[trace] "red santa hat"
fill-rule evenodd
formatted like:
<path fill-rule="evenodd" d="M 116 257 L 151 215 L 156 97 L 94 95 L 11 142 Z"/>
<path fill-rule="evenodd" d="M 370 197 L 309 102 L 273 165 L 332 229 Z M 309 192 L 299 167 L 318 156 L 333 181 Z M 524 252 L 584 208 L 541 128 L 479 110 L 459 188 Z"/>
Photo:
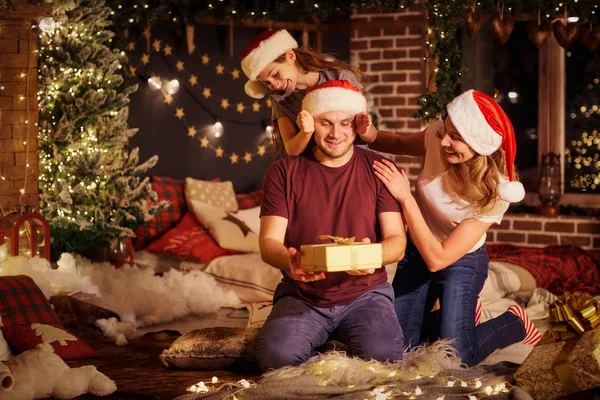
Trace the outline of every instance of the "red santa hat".
<path fill-rule="evenodd" d="M 249 80 L 245 85 L 245 91 L 251 97 L 258 99 L 263 98 L 267 92 L 267 86 L 256 80 L 257 77 L 265 67 L 287 51 L 298 47 L 296 40 L 285 30 L 267 30 L 256 36 L 245 49 L 242 56 L 241 67 Z"/>
<path fill-rule="evenodd" d="M 516 145 L 513 127 L 508 117 L 494 99 L 483 93 L 473 90 L 468 90 L 457 97 L 447 105 L 447 111 L 454 125 L 466 143 L 477 153 L 484 156 L 490 155 L 500 148 L 504 150 L 508 176 L 508 182 L 501 183 L 499 187 L 499 195 L 503 200 L 513 203 L 523 200 L 525 193 L 523 185 L 519 182 L 514 180 L 514 164 L 516 153 Z"/>
<path fill-rule="evenodd" d="M 332 111 L 346 111 L 353 115 L 366 111 L 367 107 L 365 98 L 359 89 L 346 80 L 329 80 L 306 91 L 306 94 L 302 102 L 302 109 L 307 111 L 315 117 L 321 114 Z"/>

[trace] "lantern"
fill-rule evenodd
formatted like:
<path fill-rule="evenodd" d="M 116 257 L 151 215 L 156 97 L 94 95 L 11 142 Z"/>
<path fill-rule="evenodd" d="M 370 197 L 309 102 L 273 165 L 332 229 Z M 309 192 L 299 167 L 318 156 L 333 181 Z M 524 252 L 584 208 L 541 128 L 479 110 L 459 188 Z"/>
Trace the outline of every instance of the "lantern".
<path fill-rule="evenodd" d="M 558 153 L 551 152 L 542 155 L 542 157 L 538 188 L 538 196 L 541 202 L 538 212 L 543 215 L 552 216 L 557 216 L 560 212 L 558 205 L 561 195 L 562 188 L 561 169 L 560 157 Z"/>
<path fill-rule="evenodd" d="M 43 257 L 50 262 L 50 228 L 46 219 L 36 211 L 27 209 L 23 211 L 14 211 L 4 216 L 0 221 L 0 245 L 7 243 L 8 256 L 14 256 L 23 255 L 31 258 L 37 256 Z"/>

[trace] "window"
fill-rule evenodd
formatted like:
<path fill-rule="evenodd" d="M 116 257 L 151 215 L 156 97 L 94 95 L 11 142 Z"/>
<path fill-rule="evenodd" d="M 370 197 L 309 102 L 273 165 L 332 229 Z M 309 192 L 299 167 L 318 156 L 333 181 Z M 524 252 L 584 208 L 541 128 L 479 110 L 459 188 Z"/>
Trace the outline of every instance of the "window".
<path fill-rule="evenodd" d="M 577 42 L 566 51 L 565 66 L 566 70 L 565 79 L 565 174 L 564 188 L 566 193 L 587 193 L 600 194 L 600 52 L 590 52 L 581 42 Z"/>
<path fill-rule="evenodd" d="M 465 66 L 469 69 L 463 80 L 461 90 L 474 88 L 495 96 L 513 123 L 518 150 L 516 162 L 520 179 L 524 184 L 527 194 L 525 202 L 531 205 L 540 204 L 537 197 L 538 167 L 542 154 L 552 151 L 561 155 L 563 174 L 563 193 L 560 203 L 596 207 L 600 204 L 600 181 L 591 188 L 594 181 L 600 177 L 600 50 L 592 53 L 578 41 L 565 52 L 551 35 L 547 42 L 538 50 L 528 38 L 526 25 L 528 21 L 518 21 L 506 44 L 501 45 L 492 38 L 487 25 L 483 25 L 475 38 L 471 39 L 463 32 L 459 32 Z M 573 186 L 574 181 L 585 181 L 587 185 L 585 190 Z"/>

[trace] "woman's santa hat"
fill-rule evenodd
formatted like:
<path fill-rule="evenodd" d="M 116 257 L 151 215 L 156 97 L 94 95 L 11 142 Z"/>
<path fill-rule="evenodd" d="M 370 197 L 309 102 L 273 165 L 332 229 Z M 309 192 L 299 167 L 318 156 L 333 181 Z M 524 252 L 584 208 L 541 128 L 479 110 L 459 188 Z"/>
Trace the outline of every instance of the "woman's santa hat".
<path fill-rule="evenodd" d="M 263 98 L 267 92 L 267 86 L 255 79 L 265 67 L 287 51 L 298 47 L 296 40 L 285 30 L 267 30 L 256 36 L 246 48 L 242 56 L 241 67 L 249 80 L 245 85 L 245 91 L 251 97 L 258 99 Z"/>
<path fill-rule="evenodd" d="M 329 80 L 306 91 L 306 94 L 302 102 L 302 109 L 307 111 L 315 117 L 321 114 L 332 111 L 345 111 L 353 115 L 363 112 L 367 110 L 366 99 L 358 88 L 354 86 L 347 80 Z"/>
<path fill-rule="evenodd" d="M 516 145 L 513 127 L 508 117 L 494 99 L 483 93 L 473 90 L 469 90 L 460 95 L 447 105 L 447 111 L 454 125 L 466 143 L 477 153 L 484 156 L 490 155 L 500 148 L 504 150 L 508 176 L 508 182 L 504 182 L 499 185 L 499 196 L 504 200 L 512 203 L 522 201 L 526 193 L 523 186 L 520 182 L 514 180 L 514 164 L 516 152 Z"/>

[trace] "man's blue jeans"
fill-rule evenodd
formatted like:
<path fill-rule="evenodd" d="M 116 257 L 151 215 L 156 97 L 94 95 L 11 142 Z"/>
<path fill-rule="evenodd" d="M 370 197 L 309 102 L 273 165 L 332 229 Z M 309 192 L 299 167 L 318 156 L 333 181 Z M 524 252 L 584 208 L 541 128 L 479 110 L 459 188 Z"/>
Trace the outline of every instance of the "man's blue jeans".
<path fill-rule="evenodd" d="M 257 338 L 257 356 L 260 367 L 264 371 L 290 365 L 298 365 L 317 354 L 316 349 L 325 344 L 331 334 L 335 334 L 337 339 L 349 346 L 351 355 L 367 359 L 395 361 L 401 359 L 404 349 L 404 338 L 394 310 L 392 286 L 387 283 L 376 286 L 349 304 L 323 308 L 314 306 L 293 296 L 293 283 L 281 282 L 275 292 L 273 309 Z"/>
<path fill-rule="evenodd" d="M 404 258 L 399 264 L 393 283 L 395 294 L 395 306 L 399 321 L 405 335 L 407 345 L 413 347 L 428 339 L 446 338 L 455 340 L 454 346 L 466 365 L 475 365 L 484 359 L 495 350 L 523 340 L 525 336 L 523 321 L 508 311 L 493 319 L 475 327 L 475 315 L 477 300 L 488 274 L 489 259 L 484 245 L 476 251 L 467 254 L 450 266 L 440 271 L 433 273 L 429 271 L 417 248 L 409 241 Z M 440 303 L 439 313 L 430 313 L 435 302 L 439 297 Z"/>

